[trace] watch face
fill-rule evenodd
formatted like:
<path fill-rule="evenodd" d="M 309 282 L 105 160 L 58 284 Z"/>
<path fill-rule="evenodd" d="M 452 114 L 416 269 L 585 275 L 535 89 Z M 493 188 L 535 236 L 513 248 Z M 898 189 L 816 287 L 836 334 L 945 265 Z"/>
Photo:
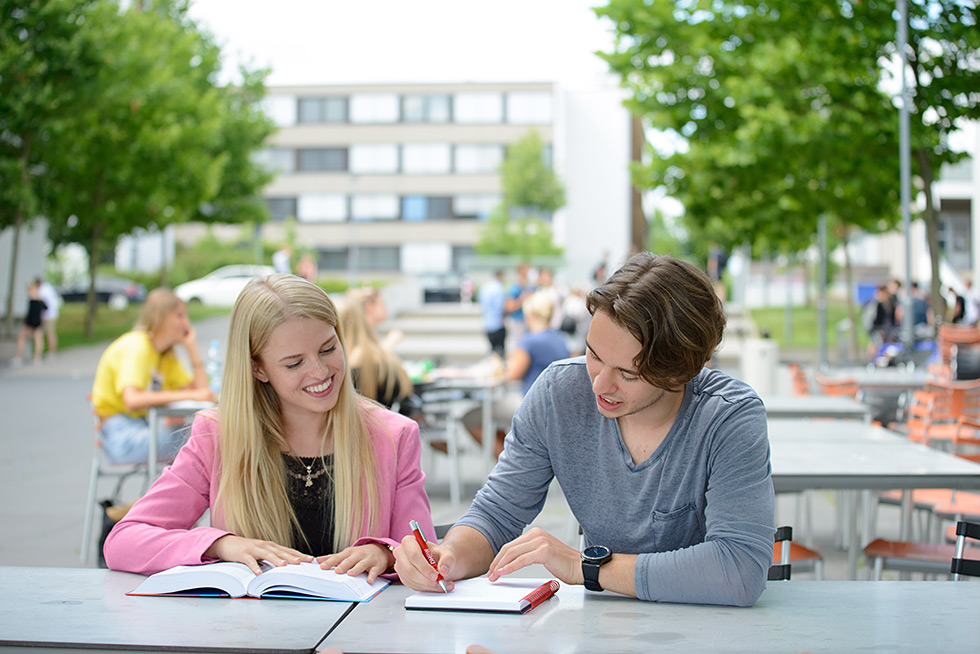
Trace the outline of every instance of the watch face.
<path fill-rule="evenodd" d="M 610 555 L 611 551 L 606 546 L 590 546 L 583 551 L 583 558 L 588 559 L 597 560 L 602 559 Z"/>

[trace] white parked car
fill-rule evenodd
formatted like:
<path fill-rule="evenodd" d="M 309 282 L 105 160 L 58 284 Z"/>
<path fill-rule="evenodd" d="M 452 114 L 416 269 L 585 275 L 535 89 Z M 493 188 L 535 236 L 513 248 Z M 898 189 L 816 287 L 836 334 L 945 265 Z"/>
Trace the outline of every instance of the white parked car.
<path fill-rule="evenodd" d="M 187 282 L 176 287 L 174 291 L 179 298 L 188 303 L 197 302 L 213 306 L 233 306 L 240 292 L 251 279 L 276 272 L 271 266 L 257 265 L 228 265 L 220 268 L 199 279 Z"/>

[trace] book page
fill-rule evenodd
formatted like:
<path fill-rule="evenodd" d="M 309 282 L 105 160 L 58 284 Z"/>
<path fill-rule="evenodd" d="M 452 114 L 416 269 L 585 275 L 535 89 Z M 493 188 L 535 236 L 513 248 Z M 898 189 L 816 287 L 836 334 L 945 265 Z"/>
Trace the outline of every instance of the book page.
<path fill-rule="evenodd" d="M 146 595 L 170 594 L 208 588 L 220 590 L 233 597 L 241 597 L 245 595 L 247 586 L 256 576 L 245 564 L 229 562 L 219 562 L 210 564 L 177 566 L 150 576 L 130 594 Z"/>
<path fill-rule="evenodd" d="M 251 580 L 248 589 L 250 595 L 259 596 L 282 592 L 303 594 L 321 598 L 348 601 L 367 601 L 390 583 L 387 579 L 377 578 L 373 584 L 368 584 L 366 574 L 352 576 L 345 574 L 338 574 L 332 569 L 323 571 L 317 563 L 302 563 L 276 567 Z"/>
<path fill-rule="evenodd" d="M 492 611 L 521 612 L 523 608 L 521 600 L 536 589 L 552 580 L 545 578 L 506 578 L 491 583 L 485 576 L 453 582 L 456 588 L 450 593 L 416 592 L 405 599 L 406 609 L 430 609 Z"/>

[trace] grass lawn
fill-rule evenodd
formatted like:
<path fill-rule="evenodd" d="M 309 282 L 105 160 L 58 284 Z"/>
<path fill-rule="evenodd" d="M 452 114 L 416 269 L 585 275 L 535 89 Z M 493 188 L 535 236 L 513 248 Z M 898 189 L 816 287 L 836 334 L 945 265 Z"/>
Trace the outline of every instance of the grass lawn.
<path fill-rule="evenodd" d="M 85 303 L 66 303 L 62 305 L 57 324 L 59 349 L 65 349 L 75 346 L 92 344 L 112 340 L 130 330 L 138 320 L 142 305 L 133 304 L 122 310 L 111 309 L 105 304 L 98 305 L 94 325 L 93 338 L 86 338 L 84 329 Z M 206 307 L 198 304 L 188 306 L 188 313 L 192 323 L 203 318 L 230 313 L 231 308 Z"/>
<path fill-rule="evenodd" d="M 771 338 L 778 342 L 781 347 L 799 348 L 818 347 L 818 313 L 816 305 L 811 307 L 793 307 L 792 312 L 792 335 L 788 342 L 786 338 L 786 307 L 771 307 L 750 309 L 750 315 L 760 331 L 768 330 Z M 828 303 L 827 312 L 827 333 L 828 347 L 837 347 L 838 323 L 847 318 L 847 306 L 842 303 Z M 859 348 L 865 348 L 868 343 L 868 336 L 858 324 L 857 329 Z M 859 313 L 856 319 L 860 320 Z"/>

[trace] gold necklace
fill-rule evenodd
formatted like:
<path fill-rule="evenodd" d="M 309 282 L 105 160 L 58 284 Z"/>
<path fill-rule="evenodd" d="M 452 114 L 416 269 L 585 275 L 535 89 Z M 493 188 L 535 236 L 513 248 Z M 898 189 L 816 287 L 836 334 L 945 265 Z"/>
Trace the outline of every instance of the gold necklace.
<path fill-rule="evenodd" d="M 313 485 L 312 476 L 312 469 L 315 464 L 317 460 L 317 457 L 313 457 L 309 465 L 304 462 L 301 457 L 298 457 L 301 463 L 306 469 L 305 487 L 310 487 Z"/>

